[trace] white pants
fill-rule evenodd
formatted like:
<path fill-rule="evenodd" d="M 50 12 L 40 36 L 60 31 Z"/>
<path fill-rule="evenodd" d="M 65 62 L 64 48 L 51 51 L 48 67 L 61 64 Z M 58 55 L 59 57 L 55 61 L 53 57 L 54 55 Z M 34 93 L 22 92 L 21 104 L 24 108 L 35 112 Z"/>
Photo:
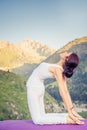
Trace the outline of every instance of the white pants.
<path fill-rule="evenodd" d="M 44 89 L 43 91 L 38 88 L 29 88 L 27 85 L 27 93 L 28 105 L 31 116 L 34 123 L 37 124 L 43 125 L 44 124 L 64 124 L 68 123 L 66 121 L 67 113 L 45 113 L 44 100 Z"/>

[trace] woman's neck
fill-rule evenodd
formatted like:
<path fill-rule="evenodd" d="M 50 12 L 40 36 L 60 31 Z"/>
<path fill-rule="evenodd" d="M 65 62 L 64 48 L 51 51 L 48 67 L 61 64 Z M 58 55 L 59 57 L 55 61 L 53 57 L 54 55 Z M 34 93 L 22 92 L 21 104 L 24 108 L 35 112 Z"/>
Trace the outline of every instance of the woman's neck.
<path fill-rule="evenodd" d="M 56 63 L 59 65 L 63 67 L 63 66 L 65 62 L 64 60 L 60 59 L 60 61 Z"/>

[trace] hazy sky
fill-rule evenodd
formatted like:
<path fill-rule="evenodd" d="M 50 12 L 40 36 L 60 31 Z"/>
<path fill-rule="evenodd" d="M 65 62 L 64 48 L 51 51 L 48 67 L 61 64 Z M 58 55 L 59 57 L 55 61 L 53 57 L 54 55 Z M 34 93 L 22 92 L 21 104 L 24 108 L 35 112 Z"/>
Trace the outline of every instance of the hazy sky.
<path fill-rule="evenodd" d="M 80 37 L 87 36 L 87 0 L 0 0 L 0 40 L 3 40 L 15 43 L 17 43 L 29 38 L 29 39 L 39 41 L 43 43 L 47 44 L 56 49 L 58 49 L 70 41 Z"/>

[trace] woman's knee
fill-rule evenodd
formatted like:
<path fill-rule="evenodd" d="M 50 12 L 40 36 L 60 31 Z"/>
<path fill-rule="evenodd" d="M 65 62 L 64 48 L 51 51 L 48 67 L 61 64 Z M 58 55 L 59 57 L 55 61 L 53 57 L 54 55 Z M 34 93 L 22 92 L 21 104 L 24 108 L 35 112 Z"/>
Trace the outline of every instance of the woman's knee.
<path fill-rule="evenodd" d="M 43 125 L 42 118 L 43 117 L 37 117 L 33 118 L 33 120 L 34 124 L 38 124 Z"/>

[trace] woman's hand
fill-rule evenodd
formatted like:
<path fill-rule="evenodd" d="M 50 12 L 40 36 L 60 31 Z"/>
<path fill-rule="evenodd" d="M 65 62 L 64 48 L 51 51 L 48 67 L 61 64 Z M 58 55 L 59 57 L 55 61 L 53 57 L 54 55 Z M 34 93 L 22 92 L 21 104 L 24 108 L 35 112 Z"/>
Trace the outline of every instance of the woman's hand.
<path fill-rule="evenodd" d="M 74 116 L 81 120 L 85 119 L 77 113 L 73 108 L 71 111 L 71 112 Z"/>
<path fill-rule="evenodd" d="M 80 120 L 83 120 L 85 118 L 83 118 L 73 109 L 72 108 L 69 112 L 69 118 L 71 118 L 74 123 L 77 124 L 84 124 L 84 122 Z"/>

